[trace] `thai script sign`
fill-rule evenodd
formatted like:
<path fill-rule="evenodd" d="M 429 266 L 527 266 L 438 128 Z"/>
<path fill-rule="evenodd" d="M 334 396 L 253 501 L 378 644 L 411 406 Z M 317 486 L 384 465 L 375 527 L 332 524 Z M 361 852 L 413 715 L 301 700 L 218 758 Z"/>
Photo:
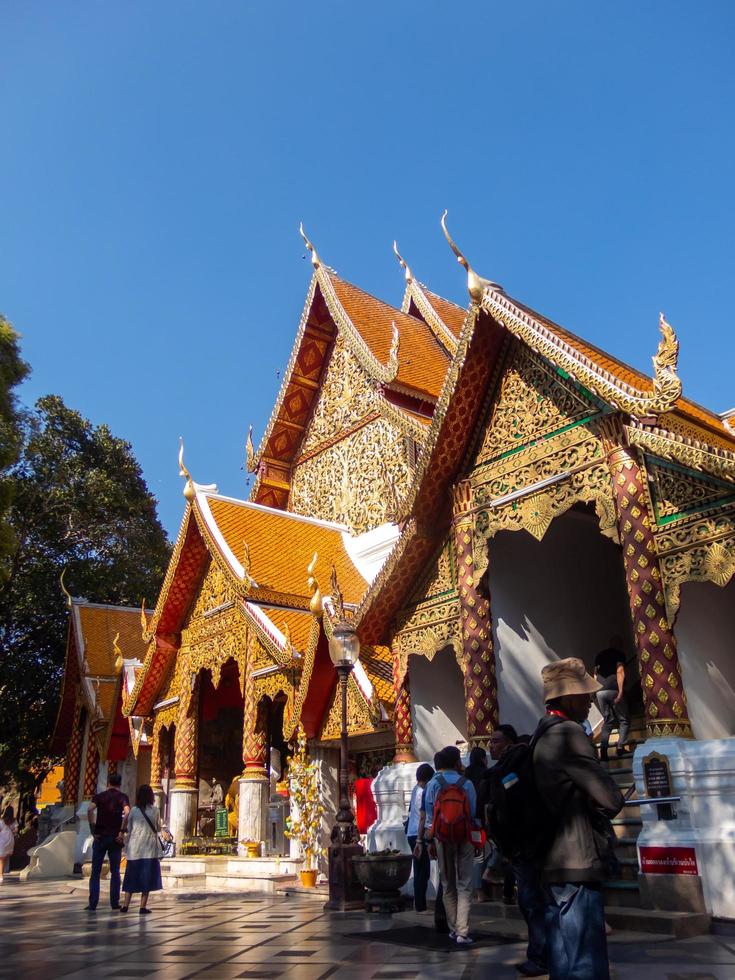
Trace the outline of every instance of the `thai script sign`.
<path fill-rule="evenodd" d="M 698 875 L 698 868 L 695 847 L 678 847 L 640 846 L 639 851 L 639 857 L 641 872 L 645 874 L 661 874 Z"/>

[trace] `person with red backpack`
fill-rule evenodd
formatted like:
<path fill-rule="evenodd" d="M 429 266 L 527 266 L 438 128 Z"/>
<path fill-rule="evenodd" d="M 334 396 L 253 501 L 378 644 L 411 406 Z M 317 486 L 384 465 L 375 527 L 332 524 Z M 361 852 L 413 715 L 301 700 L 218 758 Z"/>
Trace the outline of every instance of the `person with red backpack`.
<path fill-rule="evenodd" d="M 429 844 L 435 844 L 450 937 L 460 945 L 473 943 L 469 933 L 469 917 L 472 897 L 474 860 L 476 846 L 472 840 L 473 827 L 479 826 L 475 820 L 476 796 L 472 782 L 464 776 L 459 749 L 455 746 L 449 746 L 441 750 L 437 772 L 427 785 L 425 793 L 426 824 L 425 839 Z"/>

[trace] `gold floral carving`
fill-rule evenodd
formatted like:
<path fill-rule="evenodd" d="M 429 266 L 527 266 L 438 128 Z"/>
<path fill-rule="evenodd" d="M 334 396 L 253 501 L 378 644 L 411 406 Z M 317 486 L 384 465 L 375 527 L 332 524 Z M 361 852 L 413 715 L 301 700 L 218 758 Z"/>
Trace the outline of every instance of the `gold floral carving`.
<path fill-rule="evenodd" d="M 480 466 L 510 451 L 526 446 L 535 440 L 546 437 L 573 423 L 590 418 L 599 412 L 599 407 L 586 397 L 570 382 L 566 382 L 555 368 L 524 345 L 516 343 L 515 350 L 504 373 L 499 394 L 492 407 L 476 457 L 476 466 Z"/>
<path fill-rule="evenodd" d="M 411 475 L 406 442 L 398 428 L 381 417 L 374 419 L 351 434 L 294 467 L 289 506 L 294 512 L 344 524 L 355 534 L 377 527 L 391 519 L 407 494 Z"/>
<path fill-rule="evenodd" d="M 735 453 L 666 429 L 651 428 L 640 425 L 628 425 L 626 431 L 629 443 L 654 456 L 674 462 L 693 470 L 705 473 L 728 482 L 735 483 Z M 667 420 L 667 424 L 677 424 L 675 419 Z"/>
<path fill-rule="evenodd" d="M 609 405 L 638 418 L 657 416 L 672 409 L 681 395 L 681 381 L 676 373 L 679 345 L 673 329 L 661 316 L 659 325 L 662 336 L 656 354 L 653 359 L 654 375 L 650 389 L 642 387 L 638 388 L 614 376 L 560 337 L 551 327 L 518 306 L 503 293 L 488 287 L 482 297 L 482 308 L 507 327 L 509 331 L 558 368 L 563 370 Z"/>
<path fill-rule="evenodd" d="M 347 689 L 347 726 L 348 734 L 352 736 L 371 733 L 375 730 L 376 718 L 371 713 L 369 704 L 359 688 L 354 676 L 350 676 Z M 341 734 L 341 700 L 339 684 L 336 689 L 327 715 L 319 737 L 321 741 L 339 739 Z"/>
<path fill-rule="evenodd" d="M 336 437 L 359 424 L 367 416 L 376 413 L 379 396 L 374 384 L 367 378 L 364 371 L 346 345 L 344 337 L 340 335 L 335 342 L 326 372 L 322 382 L 318 400 L 301 447 L 301 457 L 307 456 L 323 447 Z"/>
<path fill-rule="evenodd" d="M 660 559 L 668 620 L 673 623 L 681 601 L 681 587 L 684 582 L 711 582 L 725 587 L 735 574 L 735 507 L 731 512 L 688 524 L 676 523 L 657 534 L 656 545 Z"/>
<path fill-rule="evenodd" d="M 703 510 L 729 503 L 735 504 L 735 487 L 718 482 L 711 481 L 706 478 L 668 463 L 658 463 L 654 460 L 646 459 L 646 468 L 652 487 L 657 523 L 663 519 L 688 515 L 695 511 L 699 517 Z"/>

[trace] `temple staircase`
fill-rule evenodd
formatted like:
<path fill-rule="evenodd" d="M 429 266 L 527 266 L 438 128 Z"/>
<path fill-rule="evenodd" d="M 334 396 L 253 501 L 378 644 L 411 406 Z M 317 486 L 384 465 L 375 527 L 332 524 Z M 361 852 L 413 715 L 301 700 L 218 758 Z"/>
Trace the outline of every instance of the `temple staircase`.
<path fill-rule="evenodd" d="M 603 884 L 606 922 L 616 932 L 634 932 L 663 935 L 676 939 L 681 939 L 709 932 L 711 918 L 705 913 L 661 911 L 643 908 L 638 877 L 639 869 L 637 850 L 637 840 L 642 828 L 640 807 L 627 805 L 612 822 L 616 838 L 615 854 L 619 864 L 619 874 Z M 610 738 L 609 761 L 600 763 L 610 772 L 625 797 L 632 803 L 637 799 L 631 754 L 618 759 L 616 755 L 618 733 L 614 732 Z M 493 914 L 500 905 L 502 916 L 508 918 L 521 917 L 516 905 L 502 906 L 502 882 L 492 884 L 490 891 L 493 902 Z M 646 741 L 645 720 L 642 713 L 633 712 L 628 744 Z"/>
<path fill-rule="evenodd" d="M 237 892 L 273 895 L 289 886 L 297 886 L 299 882 L 298 871 L 302 865 L 301 859 L 274 858 L 253 858 L 213 855 L 186 855 L 161 861 L 161 871 L 164 888 L 178 892 L 211 894 L 216 893 Z"/>

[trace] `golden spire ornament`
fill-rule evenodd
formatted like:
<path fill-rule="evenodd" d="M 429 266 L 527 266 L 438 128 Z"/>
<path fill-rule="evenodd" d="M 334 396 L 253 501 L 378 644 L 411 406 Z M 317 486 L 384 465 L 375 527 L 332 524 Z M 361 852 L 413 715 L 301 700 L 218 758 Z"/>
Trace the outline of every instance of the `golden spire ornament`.
<path fill-rule="evenodd" d="M 310 611 L 317 616 L 321 616 L 323 611 L 323 603 L 318 581 L 315 576 L 315 572 L 318 555 L 316 551 L 307 569 L 308 575 L 308 587 L 311 593 L 311 597 L 309 605 Z"/>
<path fill-rule="evenodd" d="M 184 487 L 183 494 L 186 500 L 191 503 L 196 498 L 196 491 L 192 477 L 184 463 L 184 446 L 183 437 L 180 436 L 180 444 L 178 461 L 179 463 L 179 476 L 185 478 L 186 482 Z"/>
<path fill-rule="evenodd" d="M 73 599 L 70 593 L 67 589 L 64 582 L 64 578 L 67 570 L 66 567 L 62 571 L 60 577 L 60 586 L 63 593 L 65 597 L 65 604 L 67 609 L 71 610 L 73 605 Z"/>
<path fill-rule="evenodd" d="M 309 239 L 304 231 L 303 222 L 301 222 L 299 229 L 302 239 L 303 239 L 307 249 L 311 254 L 311 263 L 315 270 L 320 268 L 321 264 L 322 264 L 318 254 L 313 244 Z"/>
<path fill-rule="evenodd" d="M 119 675 L 123 667 L 124 661 L 123 655 L 119 645 L 120 634 L 118 630 L 113 640 L 113 650 L 116 656 L 114 663 L 115 674 Z"/>
<path fill-rule="evenodd" d="M 252 436 L 253 428 L 250 424 L 246 441 L 246 469 L 248 473 L 252 473 L 256 470 L 255 451 Z"/>
<path fill-rule="evenodd" d="M 474 303 L 479 304 L 482 300 L 483 295 L 486 288 L 502 291 L 502 287 L 491 281 L 478 276 L 473 269 L 450 235 L 446 225 L 446 217 L 449 212 L 445 209 L 441 219 L 441 226 L 447 241 L 457 260 L 465 269 L 468 277 L 467 286 L 469 294 Z"/>
<path fill-rule="evenodd" d="M 398 249 L 396 240 L 393 241 L 393 250 L 398 259 L 400 266 L 404 269 L 405 279 L 408 284 L 413 280 L 413 273 L 400 253 Z"/>

